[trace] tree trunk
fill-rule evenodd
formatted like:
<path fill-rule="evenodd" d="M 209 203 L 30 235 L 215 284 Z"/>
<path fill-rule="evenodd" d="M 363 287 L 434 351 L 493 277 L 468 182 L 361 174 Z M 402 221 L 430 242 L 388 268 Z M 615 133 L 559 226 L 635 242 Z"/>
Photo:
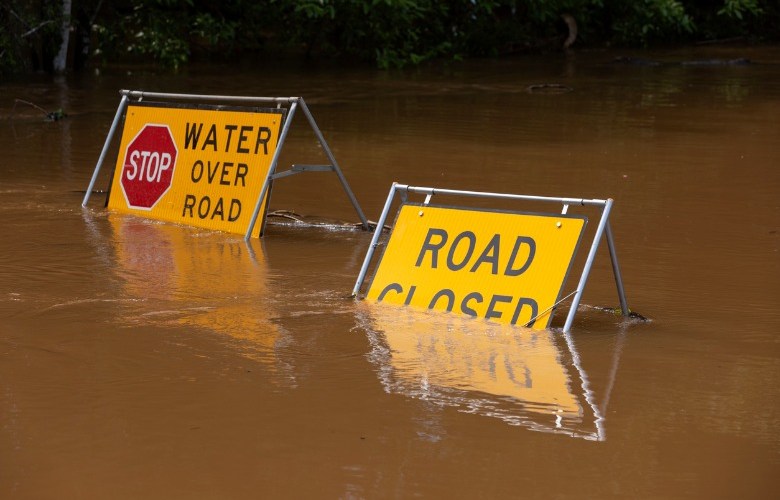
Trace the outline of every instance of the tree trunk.
<path fill-rule="evenodd" d="M 68 45 L 69 47 L 71 13 L 72 7 L 72 0 L 62 0 L 62 20 L 61 33 L 62 41 L 58 52 L 53 61 L 53 69 L 55 73 L 61 73 L 65 71 L 67 67 Z"/>
<path fill-rule="evenodd" d="M 568 49 L 575 41 L 577 37 L 578 33 L 578 29 L 576 21 L 573 16 L 567 13 L 560 15 L 566 24 L 568 29 L 568 35 L 563 45 L 563 49 Z"/>

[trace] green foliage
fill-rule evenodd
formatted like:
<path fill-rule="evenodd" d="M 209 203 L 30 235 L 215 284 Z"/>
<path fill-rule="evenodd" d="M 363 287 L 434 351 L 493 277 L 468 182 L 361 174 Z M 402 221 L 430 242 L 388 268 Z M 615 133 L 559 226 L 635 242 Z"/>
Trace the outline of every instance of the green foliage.
<path fill-rule="evenodd" d="M 759 0 L 724 0 L 720 6 L 702 0 L 693 4 L 690 11 L 699 21 L 700 29 L 697 33 L 700 38 L 706 40 L 735 37 L 741 37 L 752 38 L 771 31 L 780 33 L 776 26 L 780 12 L 776 6 L 773 17 L 772 13 L 771 2 Z M 764 29 L 759 23 L 762 19 L 770 20 Z M 780 4 L 775 3 L 779 8 Z"/>
<path fill-rule="evenodd" d="M 237 22 L 219 19 L 208 13 L 200 13 L 195 16 L 190 33 L 201 39 L 204 46 L 209 47 L 214 47 L 227 46 L 232 48 L 236 35 Z"/>
<path fill-rule="evenodd" d="M 218 9 L 213 12 L 194 0 L 158 0 L 146 1 L 136 0 L 130 10 L 123 11 L 119 10 L 111 12 L 107 19 L 115 19 L 110 23 L 93 25 L 93 32 L 97 35 L 98 45 L 96 52 L 101 55 L 110 54 L 125 55 L 138 60 L 154 62 L 166 68 L 177 69 L 188 62 L 193 52 L 198 51 L 205 53 L 232 51 L 235 43 L 236 32 L 240 23 L 240 19 L 230 20 L 226 19 L 219 14 Z M 115 29 L 119 25 L 123 29 Z"/>
<path fill-rule="evenodd" d="M 760 14 L 762 10 L 758 3 L 758 0 L 725 0 L 722 8 L 717 11 L 717 15 L 736 19 L 740 21 L 744 19 L 746 14 L 755 16 Z"/>
<path fill-rule="evenodd" d="M 72 24 L 79 34 L 70 39 L 90 41 L 84 48 L 96 64 L 128 60 L 177 69 L 196 56 L 219 56 L 268 50 L 300 51 L 311 57 L 337 57 L 369 62 L 383 69 L 418 64 L 431 59 L 491 56 L 517 52 L 560 50 L 569 29 L 561 16 L 577 21 L 577 46 L 610 44 L 615 45 L 646 46 L 742 36 L 754 39 L 777 39 L 780 32 L 780 4 L 775 0 L 301 0 L 127 0 L 118 3 L 99 0 L 73 0 Z M 0 0 L 0 73 L 47 69 L 59 45 L 63 0 Z"/>
<path fill-rule="evenodd" d="M 344 55 L 362 60 L 372 60 L 381 68 L 397 67 L 410 63 L 414 64 L 449 53 L 453 45 L 444 31 L 444 21 L 448 16 L 448 3 L 434 0 L 302 0 L 295 2 L 286 24 L 293 35 L 293 40 L 304 45 L 308 55 L 328 53 Z"/>
<path fill-rule="evenodd" d="M 52 70 L 52 57 L 59 48 L 61 38 L 60 29 L 63 17 L 60 0 L 7 0 L 0 3 L 0 75 L 24 70 L 31 71 Z"/>
<path fill-rule="evenodd" d="M 659 42 L 680 41 L 695 31 L 695 25 L 693 20 L 686 12 L 685 8 L 679 0 L 643 0 L 632 2 L 617 2 L 624 5 L 616 10 L 621 13 L 614 25 L 617 43 L 631 45 L 638 44 L 644 46 Z"/>
<path fill-rule="evenodd" d="M 14 40 L 10 33 L 4 30 L 5 31 L 0 31 L 0 76 L 4 73 L 12 73 L 17 72 L 21 63 L 20 58 L 15 55 L 15 45 Z"/>
<path fill-rule="evenodd" d="M 158 0 L 147 4 L 142 3 L 135 6 L 132 13 L 124 18 L 124 22 L 132 35 L 125 46 L 128 53 L 136 53 L 142 56 L 150 56 L 165 66 L 175 69 L 188 60 L 189 56 L 189 46 L 187 41 L 185 27 L 178 23 L 172 23 L 168 16 L 161 15 L 162 8 L 169 9 L 175 1 Z M 182 2 L 188 5 L 192 2 Z M 154 8 L 155 2 L 159 5 Z"/>

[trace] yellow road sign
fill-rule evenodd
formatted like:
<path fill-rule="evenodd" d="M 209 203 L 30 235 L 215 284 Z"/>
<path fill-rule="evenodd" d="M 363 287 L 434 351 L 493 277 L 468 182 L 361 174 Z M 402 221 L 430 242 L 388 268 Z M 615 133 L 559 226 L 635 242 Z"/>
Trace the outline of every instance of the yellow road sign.
<path fill-rule="evenodd" d="M 119 212 L 132 213 L 149 218 L 241 234 L 246 233 L 263 184 L 268 175 L 286 110 L 280 109 L 189 107 L 148 103 L 136 103 L 128 106 L 109 198 L 109 208 Z M 261 210 L 252 236 L 258 236 L 264 215 Z"/>
<path fill-rule="evenodd" d="M 498 322 L 544 329 L 549 326 L 553 307 L 560 295 L 587 220 L 584 216 L 544 214 L 530 214 L 404 204 L 400 210 L 391 235 L 367 293 L 367 300 L 459 313 Z"/>

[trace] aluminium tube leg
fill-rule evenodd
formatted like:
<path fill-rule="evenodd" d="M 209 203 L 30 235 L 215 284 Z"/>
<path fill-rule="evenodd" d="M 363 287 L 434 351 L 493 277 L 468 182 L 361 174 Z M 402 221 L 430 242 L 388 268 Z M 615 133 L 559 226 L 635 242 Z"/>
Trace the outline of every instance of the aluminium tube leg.
<path fill-rule="evenodd" d="M 278 162 L 279 157 L 295 113 L 297 106 L 297 100 L 292 103 L 282 129 L 271 163 L 268 173 L 264 182 L 245 235 L 245 240 L 249 240 L 256 223 L 266 195 L 269 190 L 269 187 Z"/>
<path fill-rule="evenodd" d="M 619 266 L 610 224 L 607 222 L 605 229 L 605 235 L 607 240 L 612 267 L 620 302 L 622 315 L 627 318 L 630 313 L 626 297 L 621 274 Z"/>
<path fill-rule="evenodd" d="M 97 179 L 99 173 L 106 156 L 114 135 L 118 126 L 120 119 L 127 106 L 128 98 L 126 94 L 123 94 L 108 134 L 104 143 L 104 145 L 94 170 L 93 175 L 82 202 L 82 207 L 86 207 Z"/>
<path fill-rule="evenodd" d="M 607 199 L 605 203 L 601 218 L 592 244 L 579 282 L 563 330 L 564 334 L 570 331 L 572 323 L 581 299 L 590 272 L 596 255 L 599 244 L 604 234 L 613 202 L 613 199 Z"/>
<path fill-rule="evenodd" d="M 344 190 L 357 213 L 363 226 L 364 230 L 369 231 L 369 224 L 357 200 L 339 166 L 322 133 L 307 106 L 303 98 L 300 99 L 301 106 L 311 126 L 340 181 Z"/>
<path fill-rule="evenodd" d="M 369 266 L 376 248 L 396 192 L 398 188 L 398 184 L 393 182 L 378 222 L 365 258 L 352 292 L 352 296 L 356 297 L 358 294 L 365 278 Z"/>

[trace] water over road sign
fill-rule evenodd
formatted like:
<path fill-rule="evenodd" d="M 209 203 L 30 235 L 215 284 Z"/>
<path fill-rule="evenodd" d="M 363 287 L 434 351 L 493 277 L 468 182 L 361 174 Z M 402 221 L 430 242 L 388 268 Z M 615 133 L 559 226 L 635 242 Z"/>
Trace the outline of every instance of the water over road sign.
<path fill-rule="evenodd" d="M 108 205 L 112 211 L 137 214 L 149 218 L 241 234 L 247 233 L 254 212 L 259 203 L 261 210 L 258 220 L 263 220 L 264 203 L 259 200 L 264 182 L 269 177 L 281 127 L 286 115 L 286 109 L 199 105 L 191 106 L 143 102 L 128 105 Z M 258 236 L 261 224 L 256 224 L 252 236 Z"/>
<path fill-rule="evenodd" d="M 117 131 L 122 130 L 116 164 L 111 178 L 106 205 L 112 211 L 129 213 L 148 218 L 234 233 L 243 234 L 245 240 L 263 235 L 267 210 L 275 181 L 294 175 L 310 172 L 330 172 L 336 174 L 364 229 L 369 231 L 369 224 L 330 148 L 303 98 L 185 94 L 121 90 L 122 96 L 82 202 L 82 207 L 86 208 Z M 280 155 L 297 108 L 303 112 L 328 163 L 324 164 L 291 164 L 288 170 L 278 171 Z M 267 108 L 255 107 L 260 104 L 275 106 Z M 148 99 L 162 99 L 154 103 Z"/>

